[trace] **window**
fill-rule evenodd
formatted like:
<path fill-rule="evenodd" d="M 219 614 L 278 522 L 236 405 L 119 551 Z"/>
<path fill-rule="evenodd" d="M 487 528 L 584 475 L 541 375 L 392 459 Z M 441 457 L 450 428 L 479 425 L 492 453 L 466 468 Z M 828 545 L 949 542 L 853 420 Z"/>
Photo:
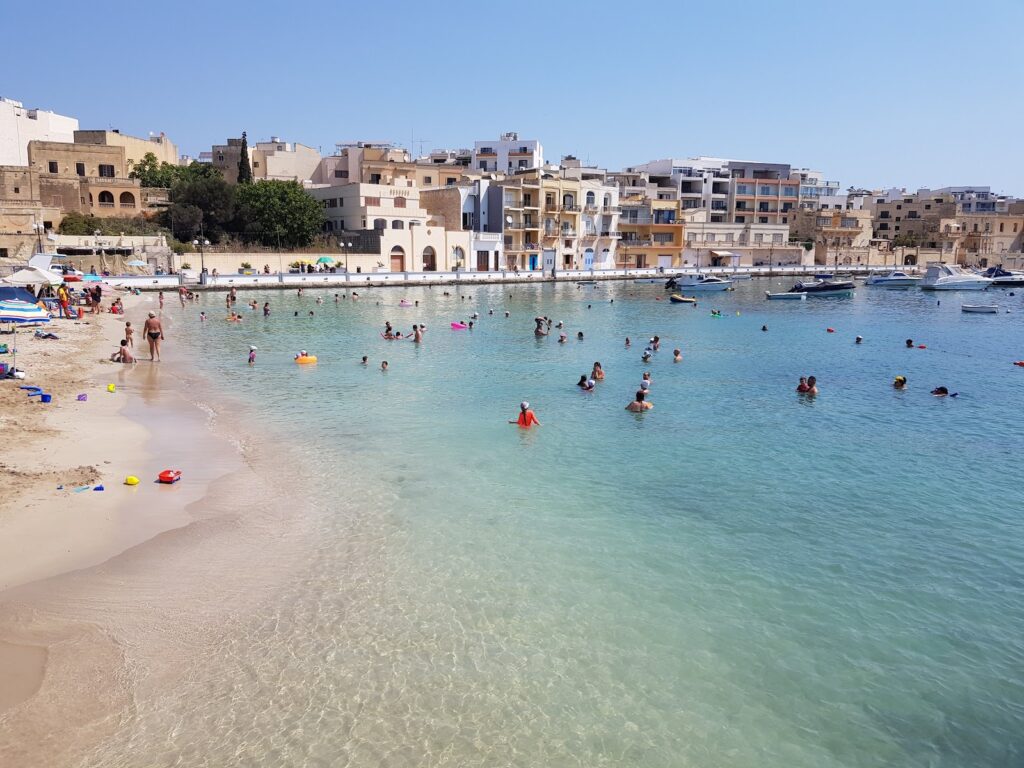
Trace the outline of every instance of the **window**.
<path fill-rule="evenodd" d="M 763 242 L 763 234 L 761 233 L 755 233 L 754 236 L 754 242 L 759 244 Z"/>
<path fill-rule="evenodd" d="M 751 194 L 748 185 L 744 184 L 738 184 L 736 188 L 736 194 L 742 195 L 746 195 Z"/>
<path fill-rule="evenodd" d="M 400 220 L 392 220 L 391 228 L 395 230 L 399 230 L 404 229 L 404 222 Z"/>
<path fill-rule="evenodd" d="M 58 173 L 58 163 L 55 161 L 48 161 L 48 173 Z"/>
<path fill-rule="evenodd" d="M 78 176 L 83 177 L 86 175 L 85 166 L 84 162 L 76 162 L 76 173 Z"/>
<path fill-rule="evenodd" d="M 897 210 L 902 210 L 902 206 L 901 204 L 897 204 L 896 207 Z"/>
<path fill-rule="evenodd" d="M 115 174 L 113 165 L 105 164 L 101 164 L 98 166 L 99 176 L 101 177 L 110 178 L 114 178 Z"/>
<path fill-rule="evenodd" d="M 760 202 L 759 205 L 758 210 L 763 212 L 767 212 L 769 210 L 767 202 Z"/>
<path fill-rule="evenodd" d="M 782 233 L 773 233 L 772 240 L 773 244 L 782 244 L 782 237 L 783 237 Z"/>
<path fill-rule="evenodd" d="M 485 161 L 480 161 L 479 164 L 479 170 L 487 171 L 487 162 Z"/>
<path fill-rule="evenodd" d="M 768 217 L 761 216 L 763 217 L 759 217 L 759 223 L 766 224 L 768 223 Z"/>
<path fill-rule="evenodd" d="M 783 195 L 788 196 L 796 196 L 796 188 L 792 186 L 787 186 L 783 188 Z"/>
<path fill-rule="evenodd" d="M 1000 233 L 1004 232 L 1004 223 L 1001 222 L 999 225 L 999 231 Z"/>
<path fill-rule="evenodd" d="M 768 195 L 772 194 L 772 187 L 765 185 L 761 185 L 759 189 L 759 194 L 764 195 Z"/>
<path fill-rule="evenodd" d="M 7 248 L 0 248 L 0 258 L 7 258 L 9 257 L 9 253 Z"/>
<path fill-rule="evenodd" d="M 253 168 L 259 168 L 260 166 L 258 161 L 254 161 L 253 164 Z"/>
<path fill-rule="evenodd" d="M 334 178 L 349 178 L 349 173 L 347 170 L 335 169 L 334 174 Z"/>
<path fill-rule="evenodd" d="M 890 212 L 888 211 L 882 211 L 880 214 L 880 219 L 889 219 L 890 217 Z"/>
<path fill-rule="evenodd" d="M 430 176 L 425 176 L 423 181 L 425 185 L 429 185 L 432 184 L 432 177 Z"/>
<path fill-rule="evenodd" d="M 327 205 L 327 207 L 332 208 L 336 208 L 337 206 L 337 202 L 338 202 L 336 198 L 333 198 L 326 201 Z"/>
<path fill-rule="evenodd" d="M 378 230 L 383 230 L 387 228 L 387 220 L 380 218 L 374 220 L 373 225 L 373 229 Z"/>
<path fill-rule="evenodd" d="M 366 197 L 364 205 L 369 206 L 375 206 L 380 207 L 380 197 Z"/>
<path fill-rule="evenodd" d="M 119 201 L 120 207 L 125 208 L 136 208 L 136 203 L 134 195 L 130 192 L 126 191 L 120 194 Z"/>
<path fill-rule="evenodd" d="M 889 227 L 888 223 L 881 223 L 879 226 L 879 230 L 882 231 L 886 231 L 890 228 Z"/>
<path fill-rule="evenodd" d="M 482 147 L 479 151 L 480 154 L 494 154 L 494 151 L 492 147 Z"/>
<path fill-rule="evenodd" d="M 930 205 L 932 204 L 925 204 L 924 208 L 926 209 L 924 210 L 930 210 L 932 206 Z"/>
<path fill-rule="evenodd" d="M 469 212 L 462 212 L 462 226 L 463 230 L 473 230 L 473 213 Z"/>
<path fill-rule="evenodd" d="M 520 146 L 518 150 L 520 153 L 528 153 L 529 151 L 528 147 L 524 146 Z"/>
<path fill-rule="evenodd" d="M 827 217 L 818 217 L 816 223 L 818 227 L 827 227 L 831 225 L 831 218 Z"/>
<path fill-rule="evenodd" d="M 20 192 L 20 188 L 18 187 L 14 187 L 14 194 L 19 194 Z"/>
<path fill-rule="evenodd" d="M 368 183 L 375 184 L 381 184 L 381 174 L 377 173 L 370 173 L 370 182 Z"/>
<path fill-rule="evenodd" d="M 445 182 L 446 186 L 452 186 L 456 184 L 457 180 L 456 178 L 452 177 L 447 177 Z"/>
<path fill-rule="evenodd" d="M 706 241 L 709 242 L 715 242 L 716 240 L 716 234 L 714 233 L 708 233 L 706 237 Z"/>
<path fill-rule="evenodd" d="M 407 203 L 406 199 L 402 197 L 395 197 L 394 200 L 394 208 L 405 208 Z"/>
<path fill-rule="evenodd" d="M 736 222 L 739 223 L 745 223 L 745 216 L 739 215 L 735 217 Z"/>
<path fill-rule="evenodd" d="M 223 154 L 219 154 L 218 156 L 218 160 L 219 162 L 223 162 L 224 160 L 224 156 Z"/>

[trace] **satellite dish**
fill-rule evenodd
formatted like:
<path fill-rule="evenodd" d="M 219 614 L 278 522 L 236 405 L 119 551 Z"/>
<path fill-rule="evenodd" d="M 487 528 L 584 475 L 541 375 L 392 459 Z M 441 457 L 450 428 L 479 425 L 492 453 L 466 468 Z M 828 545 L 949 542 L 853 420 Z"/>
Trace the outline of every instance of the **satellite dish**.
<path fill-rule="evenodd" d="M 506 223 L 511 224 L 512 224 L 513 220 L 511 216 L 506 216 L 505 219 Z"/>

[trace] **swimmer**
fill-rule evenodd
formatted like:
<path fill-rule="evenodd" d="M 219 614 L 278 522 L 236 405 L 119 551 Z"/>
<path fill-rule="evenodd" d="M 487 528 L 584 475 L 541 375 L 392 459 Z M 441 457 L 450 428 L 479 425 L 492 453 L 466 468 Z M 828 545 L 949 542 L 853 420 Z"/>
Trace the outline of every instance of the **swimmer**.
<path fill-rule="evenodd" d="M 588 379 L 585 383 L 583 387 L 584 391 L 590 392 L 595 390 L 596 384 L 595 379 Z"/>
<path fill-rule="evenodd" d="M 414 303 L 414 306 L 417 307 L 419 306 L 419 302 L 417 299 Z"/>
<path fill-rule="evenodd" d="M 653 382 L 652 381 L 651 373 L 649 371 L 645 371 L 642 375 L 642 381 L 647 382 L 649 387 Z"/>
<path fill-rule="evenodd" d="M 388 363 L 385 359 L 381 364 L 381 371 L 385 373 L 388 369 Z"/>
<path fill-rule="evenodd" d="M 563 344 L 567 343 L 567 334 L 563 332 L 559 335 L 558 342 L 558 343 Z"/>
<path fill-rule="evenodd" d="M 591 378 L 597 381 L 604 380 L 605 374 L 602 367 L 600 362 L 595 362 L 592 367 Z"/>
<path fill-rule="evenodd" d="M 270 304 L 269 302 L 265 302 L 263 306 L 263 316 L 267 318 L 270 314 Z"/>
<path fill-rule="evenodd" d="M 906 348 L 911 349 L 912 349 L 914 345 L 913 340 L 908 338 L 907 340 L 906 338 L 905 344 Z"/>
<path fill-rule="evenodd" d="M 643 351 L 642 356 L 642 361 L 646 363 L 646 362 L 650 362 L 653 354 L 651 350 L 648 348 Z"/>
<path fill-rule="evenodd" d="M 314 313 L 311 309 L 308 314 L 309 314 L 309 317 L 313 317 L 314 315 Z"/>
<path fill-rule="evenodd" d="M 470 330 L 472 330 L 474 326 L 474 322 L 473 320 L 469 320 L 467 327 Z"/>
<path fill-rule="evenodd" d="M 899 375 L 894 378 L 893 385 L 894 389 L 901 390 L 905 388 L 907 383 L 907 379 L 904 375 Z"/>
<path fill-rule="evenodd" d="M 530 409 L 530 405 L 527 401 L 523 401 L 520 405 L 520 412 L 517 419 L 509 420 L 508 424 L 516 424 L 521 427 L 528 428 L 534 425 L 539 426 L 541 425 L 534 412 Z"/>
<path fill-rule="evenodd" d="M 582 374 L 576 386 L 582 389 L 586 389 L 587 385 L 587 376 L 584 374 Z"/>
<path fill-rule="evenodd" d="M 582 331 L 577 332 L 577 340 L 581 341 L 584 340 L 584 335 Z"/>
<path fill-rule="evenodd" d="M 340 299 L 340 297 L 338 293 L 335 293 L 334 296 L 334 301 L 335 303 L 339 303 Z"/>
<path fill-rule="evenodd" d="M 587 308 L 588 310 L 592 308 L 592 305 L 588 304 Z"/>
<path fill-rule="evenodd" d="M 625 347 L 628 348 L 631 346 L 631 341 L 629 337 L 625 337 Z"/>
<path fill-rule="evenodd" d="M 767 325 L 763 325 L 761 329 L 762 332 L 767 332 L 768 330 L 768 329 Z"/>
<path fill-rule="evenodd" d="M 640 382 L 640 388 L 645 394 L 649 394 L 650 387 L 651 383 L 650 380 L 645 379 Z"/>
<path fill-rule="evenodd" d="M 504 314 L 506 318 L 510 317 L 510 312 L 506 310 Z"/>
<path fill-rule="evenodd" d="M 493 309 L 490 309 L 488 313 L 489 315 L 493 315 Z M 418 301 L 417 304 L 418 306 Z"/>
<path fill-rule="evenodd" d="M 316 300 L 316 304 L 321 305 L 325 302 L 324 301 L 322 297 L 318 296 Z"/>
<path fill-rule="evenodd" d="M 809 376 L 807 379 L 807 390 L 806 394 L 813 396 L 818 394 L 818 389 L 816 385 L 816 376 Z"/>
<path fill-rule="evenodd" d="M 369 356 L 365 355 L 361 358 L 360 364 L 365 366 L 368 365 L 368 357 Z"/>
<path fill-rule="evenodd" d="M 634 401 L 627 405 L 625 409 L 632 412 L 640 412 L 652 409 L 654 404 L 645 401 L 645 392 L 642 390 L 637 390 Z"/>
<path fill-rule="evenodd" d="M 423 327 L 419 325 L 414 325 L 413 332 L 413 339 L 414 343 L 422 343 L 423 337 Z"/>
<path fill-rule="evenodd" d="M 796 393 L 807 393 L 809 389 L 806 377 L 800 377 L 798 385 L 796 389 Z"/>
<path fill-rule="evenodd" d="M 937 397 L 943 397 L 947 396 L 952 397 L 957 397 L 959 393 L 950 393 L 947 387 L 943 386 L 939 386 L 931 391 L 931 394 Z"/>
<path fill-rule="evenodd" d="M 680 349 L 677 348 L 673 350 L 673 362 L 675 363 L 682 362 L 683 358 Z"/>
<path fill-rule="evenodd" d="M 302 289 L 300 286 L 297 290 L 297 296 L 300 297 L 302 296 Z"/>
<path fill-rule="evenodd" d="M 863 337 L 858 335 L 855 339 L 855 344 L 861 344 L 863 341 Z"/>
<path fill-rule="evenodd" d="M 205 312 L 200 311 L 200 318 L 201 322 L 205 322 L 207 318 Z"/>
<path fill-rule="evenodd" d="M 298 311 L 295 311 L 294 313 L 294 317 L 298 317 Z"/>
<path fill-rule="evenodd" d="M 652 338 L 654 352 L 660 350 L 660 337 L 656 335 Z"/>
<path fill-rule="evenodd" d="M 256 358 L 256 353 L 257 347 L 250 345 L 249 350 L 248 363 L 251 367 L 255 364 Z"/>
<path fill-rule="evenodd" d="M 297 360 L 301 357 L 307 357 L 308 355 L 306 350 L 301 350 L 299 354 L 294 355 L 293 359 Z"/>
<path fill-rule="evenodd" d="M 539 337 L 548 335 L 548 332 L 545 326 L 545 318 L 541 317 L 535 317 L 535 336 Z"/>

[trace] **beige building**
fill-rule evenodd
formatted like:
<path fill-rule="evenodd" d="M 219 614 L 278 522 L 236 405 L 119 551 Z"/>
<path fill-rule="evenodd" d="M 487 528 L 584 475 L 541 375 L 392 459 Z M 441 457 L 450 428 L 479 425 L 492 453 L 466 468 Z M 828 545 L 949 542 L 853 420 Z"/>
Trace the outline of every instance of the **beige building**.
<path fill-rule="evenodd" d="M 939 238 L 940 220 L 955 217 L 958 205 L 952 195 L 940 193 L 935 195 L 921 194 L 909 194 L 893 199 L 879 199 L 872 202 L 870 207 L 873 212 L 873 238 L 908 245 L 920 245 L 933 248 L 938 246 Z"/>
<path fill-rule="evenodd" d="M 251 166 L 254 180 L 283 180 L 304 183 L 311 180 L 321 161 L 320 153 L 313 148 L 297 143 L 285 142 L 273 136 L 269 142 L 258 142 L 250 150 Z"/>
<path fill-rule="evenodd" d="M 801 246 L 789 243 L 789 224 L 776 223 L 707 221 L 709 217 L 706 208 L 684 210 L 686 244 L 683 253 L 683 267 L 726 267 L 782 265 L 809 265 L 813 263 L 813 255 Z"/>
<path fill-rule="evenodd" d="M 376 144 L 369 142 L 360 142 L 355 144 L 339 144 L 335 155 L 321 158 L 311 177 L 312 186 L 334 185 L 354 182 L 389 185 L 398 180 L 411 180 L 421 189 L 455 185 L 461 182 L 481 178 L 481 174 L 473 172 L 467 165 L 465 156 L 456 152 L 437 151 L 424 158 L 413 161 L 406 150 L 387 144 Z"/>
<path fill-rule="evenodd" d="M 834 247 L 857 248 L 868 247 L 872 238 L 872 215 L 870 211 L 862 210 L 825 209 L 819 210 L 803 209 L 795 212 L 791 219 L 790 228 L 790 239 L 799 242 L 827 242 Z"/>
<path fill-rule="evenodd" d="M 1006 213 L 961 213 L 955 217 L 945 218 L 940 221 L 938 239 L 945 259 L 959 263 L 984 266 L 994 266 L 1005 263 L 1016 263 L 1021 259 L 1024 248 L 1024 203 L 1010 204 L 1010 211 Z"/>
<path fill-rule="evenodd" d="M 164 133 L 151 136 L 147 139 L 122 134 L 116 130 L 75 130 L 74 135 L 74 143 L 116 147 L 123 147 L 125 151 L 125 158 L 129 169 L 143 159 L 148 152 L 154 154 L 158 162 L 165 162 L 171 165 L 177 165 L 179 161 L 178 149 L 175 144 L 168 139 Z"/>
<path fill-rule="evenodd" d="M 29 144 L 29 167 L 38 174 L 40 203 L 66 211 L 78 211 L 99 216 L 138 216 L 150 201 L 144 197 L 139 180 L 127 178 L 128 170 L 124 147 L 103 145 L 34 141 Z"/>
<path fill-rule="evenodd" d="M 668 198 L 652 198 L 645 195 L 632 195 L 621 200 L 621 214 L 619 218 L 619 228 L 621 235 L 619 256 L 617 266 L 635 268 L 648 268 L 652 267 L 671 268 L 681 266 L 684 246 L 684 228 L 679 200 Z"/>

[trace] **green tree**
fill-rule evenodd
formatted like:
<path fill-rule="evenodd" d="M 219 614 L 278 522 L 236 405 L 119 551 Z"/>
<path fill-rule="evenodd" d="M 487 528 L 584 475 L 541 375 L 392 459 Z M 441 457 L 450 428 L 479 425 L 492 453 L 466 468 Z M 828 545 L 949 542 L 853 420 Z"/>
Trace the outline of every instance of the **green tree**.
<path fill-rule="evenodd" d="M 199 163 L 194 161 L 187 166 L 176 165 L 165 162 L 158 162 L 154 153 L 146 153 L 142 160 L 131 164 L 130 178 L 139 179 L 142 187 L 153 187 L 172 188 L 178 181 L 188 181 L 200 178 L 208 178 L 219 176 L 221 172 L 208 163 Z"/>
<path fill-rule="evenodd" d="M 252 182 L 252 172 L 248 153 L 247 136 L 245 131 L 243 131 L 241 141 L 241 151 L 238 166 L 238 178 L 237 180 L 239 184 L 248 184 Z"/>
<path fill-rule="evenodd" d="M 61 234 L 70 235 L 91 235 L 96 231 L 100 229 L 100 221 L 97 217 L 74 211 L 70 211 L 64 217 L 59 228 Z"/>
<path fill-rule="evenodd" d="M 198 223 L 202 223 L 204 235 L 213 242 L 217 242 L 233 229 L 232 225 L 235 214 L 234 188 L 230 185 L 219 174 L 178 181 L 171 191 L 172 203 L 167 212 L 164 223 L 172 228 L 174 236 L 183 239 L 195 237 L 198 233 Z M 197 223 L 197 209 L 199 214 Z"/>
<path fill-rule="evenodd" d="M 257 240 L 265 245 L 292 248 L 309 246 L 321 231 L 323 217 L 322 204 L 309 195 L 300 184 L 294 181 L 282 181 L 272 180 L 236 187 L 237 206 L 234 230 L 245 239 Z"/>

